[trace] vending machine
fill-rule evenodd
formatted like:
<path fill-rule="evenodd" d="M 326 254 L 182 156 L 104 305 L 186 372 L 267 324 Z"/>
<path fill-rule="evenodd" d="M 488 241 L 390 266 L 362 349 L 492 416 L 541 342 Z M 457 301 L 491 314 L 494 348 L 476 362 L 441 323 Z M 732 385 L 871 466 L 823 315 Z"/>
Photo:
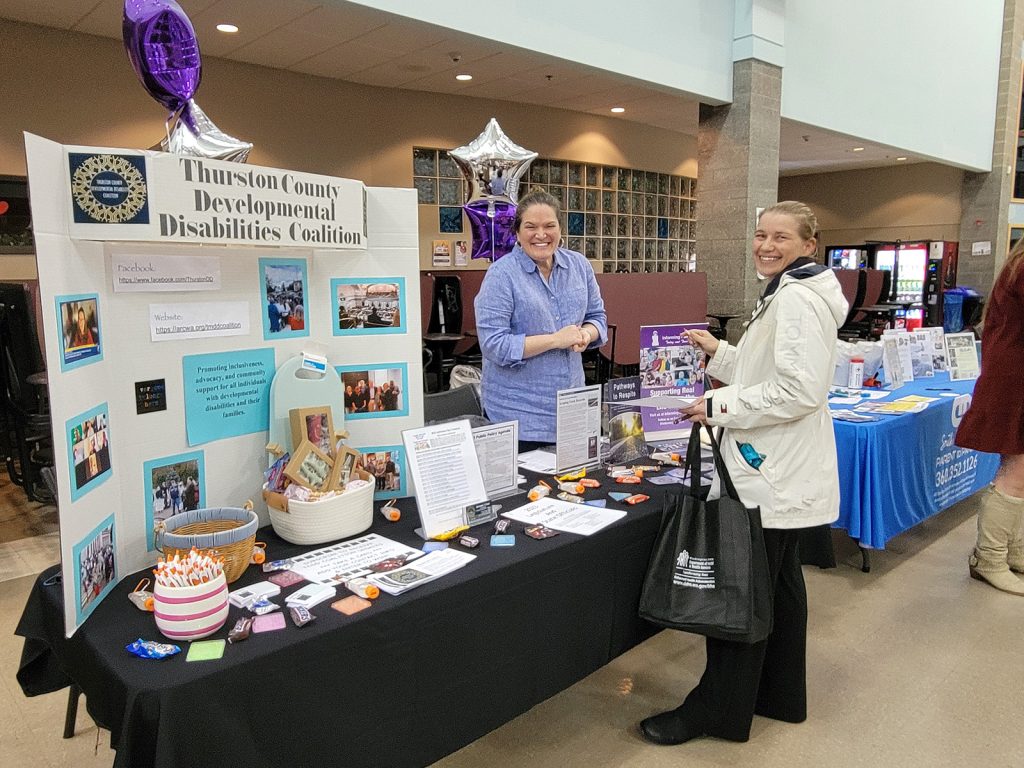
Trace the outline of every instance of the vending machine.
<path fill-rule="evenodd" d="M 871 255 L 871 246 L 861 244 L 854 246 L 831 246 L 826 249 L 826 265 L 832 268 L 841 269 L 858 269 L 868 267 Z"/>
<path fill-rule="evenodd" d="M 942 324 L 942 290 L 955 285 L 956 277 L 958 243 L 949 241 L 933 241 L 905 242 L 898 241 L 894 243 L 880 243 L 875 247 L 874 268 L 892 271 L 890 296 L 881 299 L 902 306 L 896 313 L 896 327 L 906 327 L 909 331 L 926 325 L 937 326 Z"/>
<path fill-rule="evenodd" d="M 943 291 L 956 286 L 957 280 L 958 252 L 958 243 L 950 241 L 931 241 L 929 245 L 929 254 L 924 294 L 925 308 L 925 321 L 928 326 L 943 326 Z"/>

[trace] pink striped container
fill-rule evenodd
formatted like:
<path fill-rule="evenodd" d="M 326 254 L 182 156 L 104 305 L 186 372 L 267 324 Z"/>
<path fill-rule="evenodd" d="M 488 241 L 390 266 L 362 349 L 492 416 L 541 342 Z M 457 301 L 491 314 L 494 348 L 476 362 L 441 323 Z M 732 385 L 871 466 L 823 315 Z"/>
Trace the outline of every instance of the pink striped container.
<path fill-rule="evenodd" d="M 223 573 L 212 581 L 197 586 L 181 587 L 162 586 L 158 582 L 154 587 L 154 614 L 157 627 L 166 638 L 178 641 L 192 641 L 211 635 L 223 626 L 228 616 L 228 590 L 226 580 Z"/>

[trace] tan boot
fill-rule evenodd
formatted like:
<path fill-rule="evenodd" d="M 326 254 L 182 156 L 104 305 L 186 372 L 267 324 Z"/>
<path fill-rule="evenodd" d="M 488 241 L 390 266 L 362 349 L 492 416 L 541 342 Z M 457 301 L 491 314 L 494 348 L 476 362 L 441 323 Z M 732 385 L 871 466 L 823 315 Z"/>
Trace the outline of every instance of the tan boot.
<path fill-rule="evenodd" d="M 1007 563 L 1011 570 L 1018 573 L 1024 573 L 1024 498 L 1013 497 L 996 490 L 1005 500 L 1018 509 L 1018 523 L 1015 536 L 1010 541 L 1008 545 Z"/>
<path fill-rule="evenodd" d="M 969 559 L 969 568 L 971 577 L 988 583 L 999 590 L 1024 597 L 1024 582 L 1012 573 L 1007 562 L 1009 546 L 1020 535 L 1024 510 L 1024 500 L 1007 496 L 993 487 L 983 497 L 978 519 L 978 541 L 974 552 Z"/>

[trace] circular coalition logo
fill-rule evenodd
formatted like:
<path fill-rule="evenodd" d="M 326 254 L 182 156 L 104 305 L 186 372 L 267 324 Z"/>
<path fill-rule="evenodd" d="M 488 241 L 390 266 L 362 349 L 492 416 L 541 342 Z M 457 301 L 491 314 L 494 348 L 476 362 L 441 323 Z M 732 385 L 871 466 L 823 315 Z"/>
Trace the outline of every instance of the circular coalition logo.
<path fill-rule="evenodd" d="M 958 429 L 964 415 L 970 407 L 973 397 L 969 394 L 965 394 L 957 397 L 954 401 L 951 416 L 952 425 Z"/>
<path fill-rule="evenodd" d="M 93 222 L 116 224 L 133 222 L 147 205 L 146 181 L 142 171 L 126 157 L 111 155 L 92 155 L 85 157 L 73 172 L 71 182 L 73 199 L 82 212 Z"/>

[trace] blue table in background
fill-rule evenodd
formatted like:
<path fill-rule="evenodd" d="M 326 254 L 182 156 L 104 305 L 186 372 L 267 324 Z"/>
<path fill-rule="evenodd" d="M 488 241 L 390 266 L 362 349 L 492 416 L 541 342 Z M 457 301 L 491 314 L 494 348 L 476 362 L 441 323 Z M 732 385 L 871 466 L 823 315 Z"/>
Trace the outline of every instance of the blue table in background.
<path fill-rule="evenodd" d="M 877 415 L 879 421 L 861 423 L 834 421 L 839 467 L 841 501 L 839 519 L 833 526 L 846 530 L 860 545 L 864 554 L 864 571 L 869 568 L 867 548 L 883 549 L 888 540 L 983 488 L 993 480 L 999 463 L 999 456 L 959 448 L 953 444 L 953 438 L 974 387 L 974 381 L 950 382 L 947 373 L 941 372 L 932 377 L 914 381 L 889 394 L 883 401 L 914 395 L 938 398 L 919 414 Z M 849 409 L 852 405 L 832 405 L 836 409 Z"/>

